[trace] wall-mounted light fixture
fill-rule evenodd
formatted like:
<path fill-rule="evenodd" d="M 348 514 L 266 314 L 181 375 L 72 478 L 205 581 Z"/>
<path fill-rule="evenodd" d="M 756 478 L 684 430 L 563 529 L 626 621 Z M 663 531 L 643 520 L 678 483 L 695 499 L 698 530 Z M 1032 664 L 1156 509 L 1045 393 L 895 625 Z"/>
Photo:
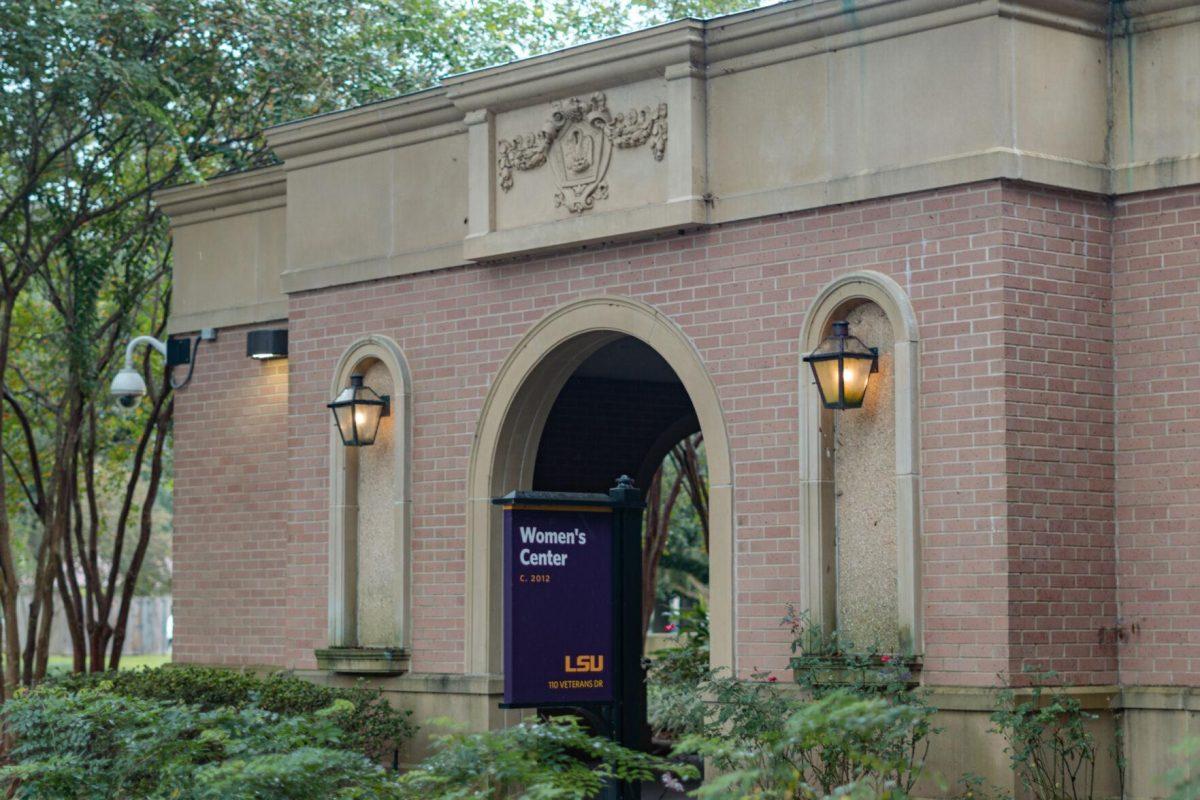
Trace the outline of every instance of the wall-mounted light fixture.
<path fill-rule="evenodd" d="M 350 375 L 350 384 L 327 407 L 331 409 L 344 445 L 349 446 L 368 446 L 374 443 L 381 419 L 390 413 L 390 400 L 388 396 L 381 396 L 369 387 L 364 386 L 362 374 Z"/>
<path fill-rule="evenodd" d="M 810 364 L 824 407 L 831 409 L 847 409 L 860 408 L 864 400 L 870 374 L 878 372 L 878 349 L 867 346 L 855 336 L 850 335 L 848 321 L 835 321 L 832 326 L 832 333 L 810 354 L 802 359 Z"/>
<path fill-rule="evenodd" d="M 261 360 L 270 360 L 288 357 L 288 334 L 287 329 L 262 329 L 248 332 L 247 339 L 246 356 Z"/>

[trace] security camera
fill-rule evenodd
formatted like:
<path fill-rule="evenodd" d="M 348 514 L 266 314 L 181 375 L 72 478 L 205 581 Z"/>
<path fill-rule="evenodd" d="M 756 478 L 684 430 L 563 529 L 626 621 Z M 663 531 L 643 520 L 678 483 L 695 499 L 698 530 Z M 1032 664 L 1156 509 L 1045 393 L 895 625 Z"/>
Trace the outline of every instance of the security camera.
<path fill-rule="evenodd" d="M 116 373 L 110 386 L 110 392 L 123 408 L 133 408 L 147 392 L 146 384 L 140 372 L 134 368 L 133 359 L 135 348 L 142 345 L 146 345 L 165 357 L 168 376 L 173 367 L 182 364 L 190 364 L 194 367 L 195 349 L 201 341 L 214 341 L 217 337 L 216 328 L 204 328 L 190 347 L 187 340 L 173 339 L 163 342 L 151 336 L 137 336 L 128 343 L 125 353 L 124 367 Z M 176 383 L 172 378 L 169 385 L 173 389 L 180 389 L 190 381 L 192 372 L 190 367 L 187 376 L 182 382 Z"/>
<path fill-rule="evenodd" d="M 147 390 L 144 380 L 138 371 L 129 366 L 118 371 L 111 384 L 110 391 L 116 398 L 119 404 L 126 408 L 134 407 Z"/>

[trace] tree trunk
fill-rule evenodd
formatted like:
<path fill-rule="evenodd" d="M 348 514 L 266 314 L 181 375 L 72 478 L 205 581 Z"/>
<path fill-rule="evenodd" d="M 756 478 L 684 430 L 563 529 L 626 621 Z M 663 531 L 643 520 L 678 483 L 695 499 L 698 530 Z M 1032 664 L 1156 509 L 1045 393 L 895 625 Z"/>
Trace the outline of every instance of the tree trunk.
<path fill-rule="evenodd" d="M 167 433 L 173 414 L 173 400 L 169 400 L 156 425 L 155 444 L 152 452 L 149 478 L 145 496 L 141 507 L 138 541 L 123 583 L 121 602 L 118 608 L 108 669 L 118 670 L 125 640 L 128 618 L 136 590 L 137 580 L 153 531 L 153 508 L 160 485 L 163 469 L 163 459 Z"/>
<path fill-rule="evenodd" d="M 664 496 L 662 470 L 661 466 L 652 478 L 647 497 L 647 512 L 642 561 L 642 628 L 643 642 L 648 633 L 649 625 L 655 604 L 659 565 L 669 537 L 671 515 L 680 493 L 683 478 L 681 473 L 677 471 L 671 486 Z"/>
<path fill-rule="evenodd" d="M 20 682 L 20 633 L 17 612 L 18 594 L 19 588 L 12 542 L 12 531 L 6 502 L 0 504 L 0 593 L 4 619 L 4 682 L 2 699 L 12 696 Z M 7 296 L 3 300 L 3 312 L 0 316 L 0 382 L 4 379 L 7 370 L 8 352 L 11 339 L 13 303 L 15 292 L 11 286 L 7 286 Z M 5 470 L 0 469 L 0 498 L 8 499 Z M 3 426 L 4 404 L 0 403 L 0 426 Z"/>

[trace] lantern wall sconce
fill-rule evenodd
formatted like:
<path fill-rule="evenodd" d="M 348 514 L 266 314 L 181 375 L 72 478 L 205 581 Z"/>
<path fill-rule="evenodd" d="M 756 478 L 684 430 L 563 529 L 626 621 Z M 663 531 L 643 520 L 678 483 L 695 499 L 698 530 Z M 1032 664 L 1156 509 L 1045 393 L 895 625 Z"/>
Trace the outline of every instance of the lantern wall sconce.
<path fill-rule="evenodd" d="M 327 407 L 331 409 L 341 437 L 345 446 L 371 446 L 375 441 L 381 419 L 390 414 L 390 398 L 386 395 L 381 396 L 363 383 L 363 374 L 352 374 L 350 378 L 350 384 Z"/>
<path fill-rule="evenodd" d="M 247 332 L 247 339 L 246 356 L 260 360 L 268 360 L 284 358 L 288 357 L 288 329 L 263 329 Z"/>
<path fill-rule="evenodd" d="M 832 326 L 832 333 L 810 354 L 803 359 L 811 367 L 824 407 L 828 409 L 849 409 L 860 408 L 864 401 L 870 374 L 878 372 L 878 348 L 868 347 L 860 340 L 849 333 L 849 323 L 845 321 L 835 321 Z"/>

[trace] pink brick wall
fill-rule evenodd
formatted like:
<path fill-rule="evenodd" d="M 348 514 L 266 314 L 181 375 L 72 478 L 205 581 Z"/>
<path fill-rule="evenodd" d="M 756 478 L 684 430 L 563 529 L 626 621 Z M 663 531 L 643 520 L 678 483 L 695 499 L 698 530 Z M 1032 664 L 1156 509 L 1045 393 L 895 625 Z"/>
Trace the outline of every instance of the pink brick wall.
<path fill-rule="evenodd" d="M 818 291 L 842 273 L 871 268 L 892 275 L 911 294 L 920 332 L 926 681 L 937 684 L 989 684 L 1026 663 L 1053 667 L 1080 684 L 1116 680 L 1113 647 L 1099 642 L 1117 615 L 1114 581 L 1124 603 L 1170 601 L 1181 616 L 1156 626 L 1142 622 L 1143 642 L 1125 648 L 1150 661 L 1140 674 L 1178 676 L 1190 665 L 1171 654 L 1186 651 L 1195 676 L 1196 636 L 1190 646 L 1174 640 L 1198 628 L 1186 407 L 1200 389 L 1200 373 L 1148 410 L 1129 405 L 1126 384 L 1144 380 L 1139 363 L 1129 359 L 1138 338 L 1170 326 L 1177 348 L 1200 308 L 1192 239 L 1192 284 L 1151 282 L 1178 254 L 1127 253 L 1132 216 L 1118 221 L 1115 296 L 1109 251 L 1112 216 L 1102 201 L 992 182 L 728 225 L 689 234 L 549 258 L 467 267 L 291 296 L 286 432 L 281 412 L 283 383 L 264 367 L 227 348 L 243 339 L 224 331 L 219 353 L 203 353 L 195 384 L 181 394 L 177 437 L 180 653 L 192 660 L 233 660 L 313 667 L 312 650 L 326 643 L 329 412 L 324 408 L 336 359 L 354 341 L 370 332 L 394 337 L 406 354 L 414 381 L 413 496 L 414 670 L 458 672 L 463 669 L 466 469 L 481 404 L 501 363 L 521 337 L 551 310 L 587 295 L 618 294 L 642 300 L 668 315 L 694 342 L 715 381 L 729 430 L 735 471 L 737 652 L 744 668 L 780 668 L 786 663 L 786 633 L 777 625 L 785 604 L 795 600 L 802 570 L 798 478 L 799 340 L 804 317 Z M 217 421 L 230 412 L 238 393 L 271 386 L 270 423 L 246 424 L 240 435 Z M 1116 326 L 1118 476 L 1137 491 L 1119 490 L 1124 506 L 1114 522 L 1113 317 L 1130 303 L 1131 327 Z M 254 494 L 238 469 L 274 477 Z M 206 496 L 204 477 L 216 473 L 234 478 Z M 1187 238 L 1176 220 L 1144 225 Z M 1116 576 L 1113 527 L 1126 560 Z M 247 449 L 245 430 L 272 432 Z M 237 591 L 253 587 L 267 602 L 248 602 Z M 1146 593 L 1131 593 L 1131 579 L 1146 584 Z M 1175 471 L 1159 479 L 1161 458 Z"/>
<path fill-rule="evenodd" d="M 1111 684 L 1117 681 L 1116 643 L 1100 634 L 1116 619 L 1113 483 L 1113 413 L 1111 283 L 1111 213 L 1105 200 L 1017 186 L 1004 187 L 1005 328 L 1008 536 L 1012 673 L 1025 669 L 1054 670 L 1081 684 Z"/>
<path fill-rule="evenodd" d="M 1200 685 L 1200 188 L 1192 188 L 1121 198 L 1116 205 L 1113 272 L 1114 278 L 1117 435 L 1117 525 L 1119 598 L 1126 639 L 1121 648 L 1121 682 L 1144 685 L 1167 684 Z"/>
<path fill-rule="evenodd" d="M 260 362 L 245 356 L 245 328 L 223 329 L 217 341 L 201 343 L 192 382 L 176 394 L 174 442 L 174 486 L 173 587 L 175 624 L 174 657 L 175 661 L 246 665 L 284 664 L 287 658 L 284 625 L 288 535 L 286 506 L 288 361 Z"/>
<path fill-rule="evenodd" d="M 1008 664 L 1003 616 L 1007 601 L 1004 535 L 1003 340 L 1002 190 L 991 184 L 752 221 L 688 235 L 557 257 L 451 270 L 293 296 L 291 307 L 291 447 L 288 664 L 312 666 L 312 648 L 324 642 L 328 419 L 323 407 L 336 358 L 356 338 L 375 331 L 395 337 L 408 358 L 414 381 L 414 670 L 461 671 L 463 663 L 465 483 L 469 450 L 483 399 L 497 369 L 521 336 L 552 309 L 581 297 L 611 292 L 643 300 L 670 316 L 695 342 L 717 385 L 731 435 L 736 476 L 738 653 L 744 667 L 782 667 L 786 661 L 786 633 L 777 625 L 787 602 L 794 601 L 801 571 L 798 510 L 797 395 L 800 333 L 809 304 L 824 285 L 849 270 L 871 268 L 891 274 L 912 293 L 925 342 L 923 413 L 928 425 L 925 457 L 929 619 L 928 670 L 940 682 L 988 682 Z"/>

